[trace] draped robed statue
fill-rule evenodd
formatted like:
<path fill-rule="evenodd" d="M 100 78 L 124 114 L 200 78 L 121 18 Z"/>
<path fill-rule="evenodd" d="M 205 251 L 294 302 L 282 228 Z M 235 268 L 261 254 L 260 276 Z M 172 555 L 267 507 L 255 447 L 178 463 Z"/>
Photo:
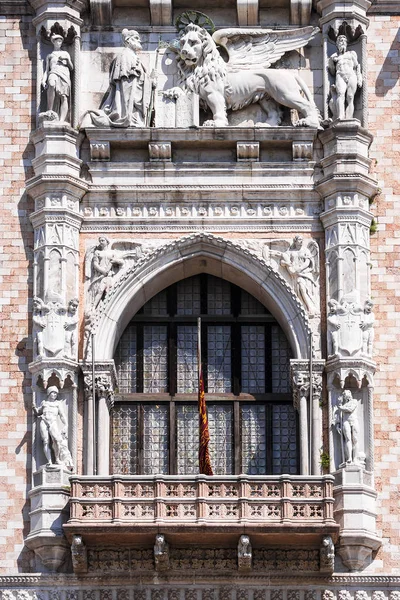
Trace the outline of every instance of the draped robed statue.
<path fill-rule="evenodd" d="M 142 49 L 140 37 L 137 31 L 125 29 L 121 33 L 124 48 L 111 64 L 109 88 L 98 110 L 91 110 L 86 113 L 90 116 L 89 123 L 86 117 L 81 126 L 94 125 L 100 127 L 108 126 L 115 127 L 145 127 L 150 125 L 150 108 L 153 89 L 153 83 L 138 55 Z"/>

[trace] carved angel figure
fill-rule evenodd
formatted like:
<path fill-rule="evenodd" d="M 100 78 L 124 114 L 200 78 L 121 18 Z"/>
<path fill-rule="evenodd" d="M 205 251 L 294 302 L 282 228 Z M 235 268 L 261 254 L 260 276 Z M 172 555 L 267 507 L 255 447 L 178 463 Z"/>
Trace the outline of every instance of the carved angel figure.
<path fill-rule="evenodd" d="M 290 30 L 275 31 L 271 30 L 225 29 L 216 31 L 212 36 L 203 28 L 191 22 L 183 30 L 180 36 L 177 63 L 182 83 L 180 87 L 173 88 L 163 93 L 170 98 L 176 98 L 187 90 L 199 94 L 203 108 L 209 108 L 213 114 L 213 121 L 206 122 L 207 125 L 228 126 L 227 109 L 235 111 L 257 102 L 267 114 L 270 125 L 280 125 L 281 115 L 278 104 L 298 111 L 302 118 L 295 124 L 301 126 L 320 127 L 320 116 L 309 89 L 297 74 L 291 70 L 269 68 L 287 52 L 303 47 L 314 37 L 319 30 L 312 27 Z M 217 44 L 223 47 L 228 53 L 229 61 L 225 62 L 218 51 Z"/>
<path fill-rule="evenodd" d="M 310 314 L 315 314 L 318 309 L 316 299 L 316 295 L 318 288 L 317 284 L 319 276 L 319 250 L 316 242 L 311 239 L 305 247 L 303 237 L 299 235 L 293 239 L 292 243 L 285 240 L 271 240 L 264 246 L 263 255 L 264 259 L 269 263 L 273 259 L 277 260 L 279 265 L 288 276 L 294 290 L 305 305 Z"/>
<path fill-rule="evenodd" d="M 132 258 L 137 260 L 141 254 L 141 245 L 128 241 L 119 241 L 111 242 L 106 236 L 100 236 L 97 245 L 92 247 L 87 251 L 85 259 L 85 275 L 87 280 L 90 280 L 87 291 L 87 306 L 86 313 L 95 310 L 104 296 L 108 291 L 112 285 L 115 277 L 125 265 L 126 259 Z"/>

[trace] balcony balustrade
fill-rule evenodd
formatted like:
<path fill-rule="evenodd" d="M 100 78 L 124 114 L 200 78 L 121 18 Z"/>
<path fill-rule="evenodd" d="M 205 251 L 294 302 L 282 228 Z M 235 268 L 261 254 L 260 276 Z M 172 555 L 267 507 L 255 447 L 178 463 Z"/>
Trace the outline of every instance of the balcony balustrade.
<path fill-rule="evenodd" d="M 333 477 L 329 475 L 318 477 L 288 476 L 202 476 L 119 476 L 105 477 L 81 476 L 71 476 L 70 520 L 64 525 L 67 536 L 77 533 L 84 534 L 87 541 L 91 536 L 106 541 L 110 534 L 122 536 L 126 542 L 132 541 L 135 536 L 159 532 L 174 534 L 196 533 L 196 539 L 201 543 L 201 537 L 210 534 L 255 534 L 261 536 L 260 541 L 265 541 L 265 537 L 283 533 L 318 538 L 327 534 L 337 537 L 338 527 L 333 518 Z"/>

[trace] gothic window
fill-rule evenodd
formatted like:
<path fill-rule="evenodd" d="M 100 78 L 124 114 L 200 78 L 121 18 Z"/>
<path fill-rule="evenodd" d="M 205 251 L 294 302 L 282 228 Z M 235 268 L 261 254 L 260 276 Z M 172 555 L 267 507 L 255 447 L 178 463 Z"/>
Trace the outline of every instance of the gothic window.
<path fill-rule="evenodd" d="M 290 348 L 283 332 L 271 314 L 255 298 L 233 284 L 209 275 L 199 275 L 181 281 L 160 292 L 142 307 L 125 330 L 118 345 L 115 358 L 119 382 L 119 391 L 112 414 L 112 467 L 114 474 L 198 474 L 197 345 L 197 318 L 201 316 L 201 347 L 210 435 L 210 452 L 214 473 L 219 475 L 247 473 L 252 475 L 298 473 L 297 431 L 298 425 L 289 390 L 289 372 Z"/>

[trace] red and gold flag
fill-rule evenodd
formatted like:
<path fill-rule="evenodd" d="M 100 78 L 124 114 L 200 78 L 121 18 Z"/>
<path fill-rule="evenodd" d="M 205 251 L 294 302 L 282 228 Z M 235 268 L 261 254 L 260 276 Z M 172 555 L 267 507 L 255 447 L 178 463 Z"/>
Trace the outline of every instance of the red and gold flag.
<path fill-rule="evenodd" d="M 200 317 L 198 320 L 198 354 L 199 376 L 198 388 L 199 426 L 199 474 L 213 475 L 209 451 L 209 439 L 210 441 L 208 418 L 205 397 L 204 384 L 204 380 L 201 361 L 201 328 Z"/>

